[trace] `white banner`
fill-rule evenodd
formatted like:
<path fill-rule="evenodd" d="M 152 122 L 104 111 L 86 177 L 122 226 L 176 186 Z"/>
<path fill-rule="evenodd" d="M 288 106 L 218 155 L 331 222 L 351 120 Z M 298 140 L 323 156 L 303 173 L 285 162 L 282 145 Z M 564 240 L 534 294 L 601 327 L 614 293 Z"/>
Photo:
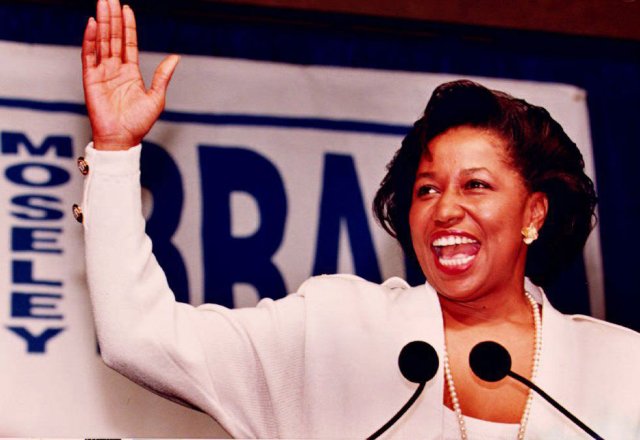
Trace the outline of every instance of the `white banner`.
<path fill-rule="evenodd" d="M 406 275 L 399 247 L 372 220 L 369 207 L 385 170 L 405 131 L 420 115 L 433 89 L 440 83 L 457 78 L 447 75 L 288 65 L 184 55 L 170 87 L 166 112 L 146 139 L 143 161 L 146 211 L 158 258 L 165 265 L 177 296 L 196 305 L 209 300 L 233 306 L 252 306 L 260 296 L 278 296 L 295 291 L 302 281 L 317 272 L 356 272 L 374 280 Z M 215 422 L 203 415 L 159 398 L 106 368 L 99 359 L 84 275 L 82 230 L 71 214 L 71 205 L 80 201 L 83 177 L 75 167 L 91 134 L 83 109 L 79 49 L 0 42 L 0 71 L 0 166 L 2 170 L 0 228 L 0 285 L 5 299 L 0 302 L 0 354 L 2 365 L 0 416 L 0 436 L 26 437 L 139 436 L 176 437 L 214 437 L 227 435 Z M 582 150 L 589 172 L 594 177 L 585 93 L 573 86 L 477 78 L 471 78 L 547 108 Z M 604 315 L 598 235 L 596 230 L 586 256 L 594 315 Z M 162 56 L 155 54 L 141 55 L 146 78 Z"/>

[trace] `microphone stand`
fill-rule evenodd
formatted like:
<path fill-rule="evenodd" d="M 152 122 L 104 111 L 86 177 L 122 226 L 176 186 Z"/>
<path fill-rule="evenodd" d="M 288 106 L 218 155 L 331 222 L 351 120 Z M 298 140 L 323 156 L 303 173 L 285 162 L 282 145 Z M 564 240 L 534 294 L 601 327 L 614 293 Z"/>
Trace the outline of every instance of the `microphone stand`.
<path fill-rule="evenodd" d="M 400 418 L 411 406 L 417 399 L 425 387 L 426 383 L 434 377 L 437 372 L 439 363 L 437 354 L 433 346 L 424 341 L 417 340 L 409 343 L 404 346 L 401 351 L 398 360 L 398 364 L 400 371 L 405 378 L 411 382 L 419 384 L 415 392 L 405 404 L 390 420 L 367 439 L 376 439 L 397 422 Z"/>
<path fill-rule="evenodd" d="M 421 382 L 415 392 L 402 408 L 384 425 L 369 437 L 368 436 L 367 440 L 373 440 L 377 438 L 381 435 L 395 423 L 409 408 L 417 399 L 426 385 L 426 380 L 425 382 Z"/>
<path fill-rule="evenodd" d="M 517 380 L 535 391 L 568 418 L 596 440 L 605 440 L 567 410 L 545 392 L 532 382 L 520 375 L 510 370 L 507 375 Z"/>

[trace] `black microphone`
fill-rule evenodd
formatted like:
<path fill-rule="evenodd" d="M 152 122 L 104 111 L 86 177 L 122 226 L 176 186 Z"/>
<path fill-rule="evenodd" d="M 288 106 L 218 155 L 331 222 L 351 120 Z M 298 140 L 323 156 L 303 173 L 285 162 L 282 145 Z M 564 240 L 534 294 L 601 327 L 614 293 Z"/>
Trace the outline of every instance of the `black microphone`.
<path fill-rule="evenodd" d="M 492 382 L 496 382 L 507 376 L 510 376 L 535 391 L 568 418 L 592 437 L 599 440 L 604 439 L 596 433 L 531 381 L 511 370 L 512 363 L 510 353 L 501 345 L 492 341 L 486 341 L 478 344 L 471 350 L 469 357 L 470 366 L 476 376 L 485 381 Z"/>
<path fill-rule="evenodd" d="M 423 341 L 414 341 L 405 345 L 401 351 L 398 360 L 399 367 L 402 374 L 406 379 L 419 385 L 415 392 L 403 407 L 383 426 L 368 438 L 368 440 L 376 439 L 397 422 L 400 418 L 412 405 L 417 399 L 423 390 L 427 382 L 434 377 L 438 369 L 439 361 L 436 351 L 431 345 Z"/>

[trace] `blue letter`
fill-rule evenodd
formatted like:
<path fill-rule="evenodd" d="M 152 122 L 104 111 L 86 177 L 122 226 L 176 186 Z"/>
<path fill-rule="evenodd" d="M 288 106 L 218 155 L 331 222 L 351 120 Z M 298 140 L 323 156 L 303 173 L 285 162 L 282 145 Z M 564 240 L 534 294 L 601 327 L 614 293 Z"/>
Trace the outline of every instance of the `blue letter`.
<path fill-rule="evenodd" d="M 48 207 L 46 202 L 51 202 L 51 204 L 61 204 L 61 200 L 57 197 L 47 195 L 31 194 L 16 196 L 11 199 L 12 203 L 17 206 L 26 208 L 27 210 L 20 212 L 10 212 L 14 217 L 25 220 L 48 221 L 59 220 L 64 216 L 63 211 L 49 206 Z"/>
<path fill-rule="evenodd" d="M 70 158 L 73 156 L 72 141 L 71 137 L 67 136 L 50 136 L 46 138 L 39 147 L 34 146 L 25 134 L 17 132 L 2 132 L 1 138 L 2 144 L 2 152 L 5 154 L 18 154 L 18 145 L 24 145 L 31 156 L 44 156 L 49 149 L 53 148 L 57 156 Z"/>
<path fill-rule="evenodd" d="M 31 227 L 20 227 L 14 226 L 12 229 L 12 250 L 17 252 L 26 251 L 30 251 L 46 253 L 62 253 L 62 249 L 54 247 L 50 247 L 41 244 L 46 243 L 57 243 L 57 236 L 63 231 L 59 228 Z M 39 232 L 44 233 L 44 237 L 38 237 L 35 235 Z M 48 237 L 45 235 L 49 233 L 54 233 L 55 235 Z"/>
<path fill-rule="evenodd" d="M 33 187 L 49 187 L 61 185 L 69 181 L 71 175 L 64 169 L 53 165 L 30 162 L 18 164 L 8 167 L 5 171 L 6 177 L 15 184 Z M 45 171 L 47 175 L 46 180 L 40 181 L 31 177 L 30 179 L 25 176 L 25 171 L 29 168 L 39 168 Z"/>
<path fill-rule="evenodd" d="M 49 319 L 61 319 L 64 317 L 59 314 L 41 314 L 33 313 L 33 309 L 55 309 L 56 305 L 52 303 L 41 303 L 33 302 L 32 299 L 45 298 L 61 299 L 63 295 L 57 294 L 31 293 L 12 292 L 12 301 L 11 299 L 12 309 L 11 316 L 14 318 L 26 318 Z"/>
<path fill-rule="evenodd" d="M 154 253 L 159 263 L 163 268 L 167 277 L 168 283 L 178 301 L 189 303 L 189 287 L 186 269 L 180 253 L 171 241 L 180 221 L 183 203 L 183 191 L 181 175 L 175 163 L 169 154 L 159 146 L 145 141 L 141 156 L 141 184 L 151 192 L 153 199 L 153 209 L 151 215 L 146 224 L 146 231 L 152 240 Z"/>
<path fill-rule="evenodd" d="M 200 146 L 199 151 L 202 181 L 203 215 L 202 227 L 205 276 L 205 300 L 233 307 L 232 287 L 234 283 L 247 283 L 253 285 L 262 297 L 280 298 L 287 293 L 283 278 L 271 258 L 282 242 L 287 211 L 286 195 L 281 177 L 275 166 L 264 157 L 249 149 Z M 232 237 L 232 223 L 230 205 L 230 195 L 236 191 L 248 193 L 254 198 L 258 206 L 261 221 L 258 230 L 249 237 Z"/>
<path fill-rule="evenodd" d="M 64 330 L 64 328 L 48 328 L 39 335 L 36 336 L 31 334 L 25 327 L 12 327 L 8 326 L 7 328 L 23 338 L 24 338 L 27 343 L 27 351 L 30 353 L 38 353 L 40 354 L 45 352 L 45 344 L 52 338 Z"/>
<path fill-rule="evenodd" d="M 52 286 L 63 286 L 61 281 L 52 280 L 34 279 L 33 274 L 33 262 L 28 260 L 14 260 L 12 265 L 13 269 L 13 283 L 20 284 L 28 284 Z"/>
<path fill-rule="evenodd" d="M 335 273 L 337 269 L 340 228 L 341 223 L 346 224 L 356 274 L 374 282 L 381 282 L 381 276 L 364 208 L 363 198 L 358 181 L 357 175 L 352 157 L 347 155 L 327 154 L 325 160 L 322 197 L 321 201 L 316 255 L 313 270 L 314 275 Z"/>

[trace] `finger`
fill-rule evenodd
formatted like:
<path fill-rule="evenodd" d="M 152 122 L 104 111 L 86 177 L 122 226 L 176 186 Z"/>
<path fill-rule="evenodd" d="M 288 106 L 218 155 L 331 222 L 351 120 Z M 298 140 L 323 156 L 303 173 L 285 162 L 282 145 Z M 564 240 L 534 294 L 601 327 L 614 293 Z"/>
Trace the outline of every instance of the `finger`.
<path fill-rule="evenodd" d="M 180 59 L 179 55 L 170 55 L 163 60 L 156 69 L 153 76 L 149 93 L 156 95 L 163 100 L 164 100 L 167 88 L 173 74 Z"/>
<path fill-rule="evenodd" d="M 97 7 L 97 15 L 98 31 L 97 35 L 98 59 L 98 63 L 110 56 L 110 46 L 109 35 L 110 17 L 109 6 L 106 0 L 98 0 Z"/>
<path fill-rule="evenodd" d="M 108 3 L 110 15 L 110 45 L 111 55 L 116 58 L 120 59 L 122 52 L 122 43 L 123 27 L 122 13 L 119 0 L 108 0 Z"/>
<path fill-rule="evenodd" d="M 124 32 L 125 62 L 138 64 L 137 32 L 134 11 L 126 4 L 123 8 Z"/>
<path fill-rule="evenodd" d="M 83 39 L 81 56 L 82 60 L 83 71 L 96 66 L 97 57 L 96 50 L 96 39 L 97 25 L 94 18 L 90 17 L 86 26 Z"/>

